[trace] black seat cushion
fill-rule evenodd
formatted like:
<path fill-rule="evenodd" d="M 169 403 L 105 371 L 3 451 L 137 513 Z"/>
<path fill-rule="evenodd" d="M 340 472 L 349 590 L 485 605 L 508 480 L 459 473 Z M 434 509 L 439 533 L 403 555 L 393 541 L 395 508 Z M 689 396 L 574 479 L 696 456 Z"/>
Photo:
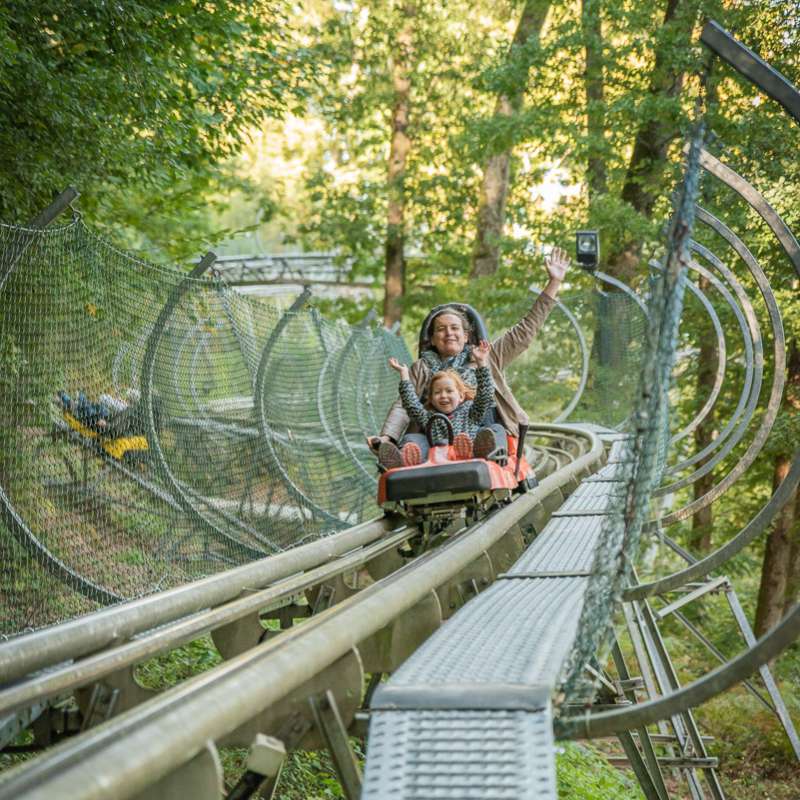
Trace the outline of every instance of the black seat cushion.
<path fill-rule="evenodd" d="M 434 493 L 449 492 L 455 493 L 484 491 L 492 488 L 490 472 L 486 463 L 479 461 L 466 461 L 427 467 L 411 468 L 396 471 L 386 477 L 386 495 L 388 500 L 394 501 L 418 499 Z"/>

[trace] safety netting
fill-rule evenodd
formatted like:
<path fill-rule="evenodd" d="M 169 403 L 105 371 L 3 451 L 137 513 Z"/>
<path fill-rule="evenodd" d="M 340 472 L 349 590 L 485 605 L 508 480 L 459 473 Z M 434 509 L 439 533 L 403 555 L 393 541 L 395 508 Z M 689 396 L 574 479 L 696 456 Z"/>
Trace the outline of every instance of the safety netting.
<path fill-rule="evenodd" d="M 699 162 L 703 128 L 699 126 L 692 140 L 684 178 L 674 197 L 674 211 L 667 231 L 665 252 L 660 267 L 652 277 L 646 307 L 647 324 L 628 435 L 613 450 L 612 468 L 621 479 L 617 484 L 615 501 L 604 516 L 572 653 L 563 671 L 561 697 L 585 701 L 591 697 L 592 681 L 587 677 L 586 666 L 595 663 L 612 643 L 615 612 L 620 608 L 624 590 L 634 581 L 634 572 L 644 536 L 654 530 L 650 522 L 654 496 L 661 482 L 666 464 L 670 437 L 670 389 L 678 352 L 680 324 L 683 308 L 700 171 Z"/>
<path fill-rule="evenodd" d="M 302 296 L 291 308 L 236 292 L 211 270 L 186 270 L 147 263 L 97 235 L 78 218 L 40 230 L 0 225 L 0 506 L 0 633 L 12 634 L 77 615 L 105 604 L 163 589 L 270 554 L 357 523 L 376 514 L 376 465 L 364 438 L 376 432 L 397 392 L 397 379 L 386 363 L 390 355 L 410 360 L 402 338 L 373 324 L 355 326 L 323 318 Z"/>

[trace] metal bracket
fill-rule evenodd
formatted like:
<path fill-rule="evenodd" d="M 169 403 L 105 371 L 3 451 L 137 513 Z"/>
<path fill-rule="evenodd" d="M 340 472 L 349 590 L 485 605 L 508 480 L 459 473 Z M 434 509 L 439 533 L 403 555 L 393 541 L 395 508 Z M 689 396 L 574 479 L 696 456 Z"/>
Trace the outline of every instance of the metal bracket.
<path fill-rule="evenodd" d="M 348 800 L 359 800 L 361 795 L 362 779 L 361 773 L 357 760 L 350 744 L 346 729 L 341 719 L 333 693 L 328 689 L 324 694 L 310 696 L 309 703 L 320 732 L 331 754 L 338 777 Z"/>

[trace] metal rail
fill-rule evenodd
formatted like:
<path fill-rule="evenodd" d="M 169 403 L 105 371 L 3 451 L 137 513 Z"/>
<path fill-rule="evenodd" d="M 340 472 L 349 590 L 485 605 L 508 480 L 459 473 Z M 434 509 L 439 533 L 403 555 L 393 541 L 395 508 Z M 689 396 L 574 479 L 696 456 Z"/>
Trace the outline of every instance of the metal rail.
<path fill-rule="evenodd" d="M 275 639 L 264 643 L 81 736 L 58 749 L 10 773 L 0 781 L 0 797 L 17 797 L 24 793 L 28 800 L 59 795 L 74 798 L 131 797 L 204 750 L 207 741 L 219 739 L 323 670 L 420 601 L 433 588 L 450 580 L 467 564 L 475 560 L 549 496 L 599 463 L 603 456 L 602 445 L 594 434 L 586 434 L 592 448 L 565 468 L 543 480 L 539 486 L 440 547 Z M 564 435 L 574 435 L 577 429 L 562 425 Z M 289 552 L 269 559 L 265 563 L 293 555 Z"/>
<path fill-rule="evenodd" d="M 208 632 L 230 623 L 279 601 L 287 599 L 328 579 L 359 567 L 369 560 L 395 548 L 417 532 L 413 526 L 403 526 L 398 530 L 353 552 L 340 556 L 317 567 L 283 579 L 262 590 L 251 589 L 241 597 L 196 613 L 137 636 L 131 641 L 60 667 L 37 674 L 0 691 L 0 715 L 23 708 L 36 702 L 94 682 L 116 671 L 180 646 Z"/>
<path fill-rule="evenodd" d="M 76 619 L 30 633 L 0 644 L 0 682 L 9 682 L 33 671 L 96 651 L 150 629 L 212 606 L 235 599 L 246 589 L 259 588 L 303 570 L 313 568 L 352 549 L 365 546 L 384 535 L 394 527 L 395 523 L 385 518 L 379 518 L 276 555 L 160 593 L 125 602 Z"/>

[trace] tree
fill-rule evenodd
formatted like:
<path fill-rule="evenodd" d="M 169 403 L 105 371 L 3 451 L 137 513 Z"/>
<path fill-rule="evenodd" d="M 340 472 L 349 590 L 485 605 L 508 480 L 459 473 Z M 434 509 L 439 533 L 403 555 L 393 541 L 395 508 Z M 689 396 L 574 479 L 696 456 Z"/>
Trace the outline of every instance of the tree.
<path fill-rule="evenodd" d="M 608 191 L 606 163 L 606 143 L 605 94 L 603 64 L 603 40 L 601 4 L 600 0 L 581 0 L 581 29 L 584 42 L 585 60 L 585 72 L 584 77 L 587 126 L 587 165 L 586 178 L 589 203 Z"/>
<path fill-rule="evenodd" d="M 798 600 L 798 575 L 797 564 L 800 535 L 798 535 L 798 493 L 796 487 L 786 504 L 776 517 L 766 540 L 754 627 L 756 634 L 761 636 L 778 623 L 785 612 Z M 787 387 L 784 395 L 783 412 L 777 427 L 783 434 L 780 439 L 781 446 L 773 459 L 773 493 L 786 477 L 790 468 L 793 452 L 797 445 L 800 426 L 800 349 L 796 338 L 788 342 Z"/>
<path fill-rule="evenodd" d="M 647 94 L 641 106 L 642 120 L 635 137 L 623 184 L 620 193 L 620 199 L 636 213 L 647 218 L 652 216 L 657 199 L 664 194 L 664 178 L 668 162 L 666 158 L 669 146 L 681 131 L 683 114 L 681 95 L 685 81 L 686 70 L 690 65 L 690 44 L 698 13 L 699 0 L 668 0 L 655 48 L 655 56 Z M 619 241 L 606 267 L 615 276 L 630 283 L 638 271 L 641 243 L 636 238 Z"/>
<path fill-rule="evenodd" d="M 402 318 L 402 302 L 405 289 L 405 189 L 404 182 L 407 160 L 411 144 L 408 133 L 411 98 L 411 74 L 413 67 L 413 25 L 416 14 L 415 3 L 407 0 L 400 5 L 402 22 L 392 49 L 389 66 L 393 92 L 391 115 L 391 137 L 387 173 L 387 222 L 385 252 L 384 324 L 389 327 Z"/>
<path fill-rule="evenodd" d="M 477 215 L 476 235 L 472 259 L 471 277 L 475 277 L 494 274 L 498 270 L 500 255 L 500 246 L 505 220 L 506 203 L 509 187 L 513 143 L 502 137 L 503 146 L 495 152 L 489 151 L 484 168 Z M 550 7 L 550 0 L 526 0 L 517 25 L 507 58 L 501 87 L 496 102 L 493 118 L 501 128 L 507 119 L 520 111 L 523 102 L 531 62 L 530 53 L 538 47 L 539 38 Z"/>
<path fill-rule="evenodd" d="M 69 3 L 11 0 L 0 8 L 0 149 L 5 154 L 0 171 L 0 219 L 24 222 L 49 203 L 54 192 L 72 182 L 82 193 L 81 207 L 97 222 L 110 226 L 127 213 L 129 221 L 147 232 L 151 210 L 172 216 L 179 225 L 182 213 L 195 214 L 216 182 L 219 166 L 239 149 L 248 131 L 264 115 L 279 115 L 294 99 L 295 78 L 299 68 L 287 41 L 288 23 L 281 0 L 198 4 L 146 1 L 119 4 L 82 0 Z"/>

